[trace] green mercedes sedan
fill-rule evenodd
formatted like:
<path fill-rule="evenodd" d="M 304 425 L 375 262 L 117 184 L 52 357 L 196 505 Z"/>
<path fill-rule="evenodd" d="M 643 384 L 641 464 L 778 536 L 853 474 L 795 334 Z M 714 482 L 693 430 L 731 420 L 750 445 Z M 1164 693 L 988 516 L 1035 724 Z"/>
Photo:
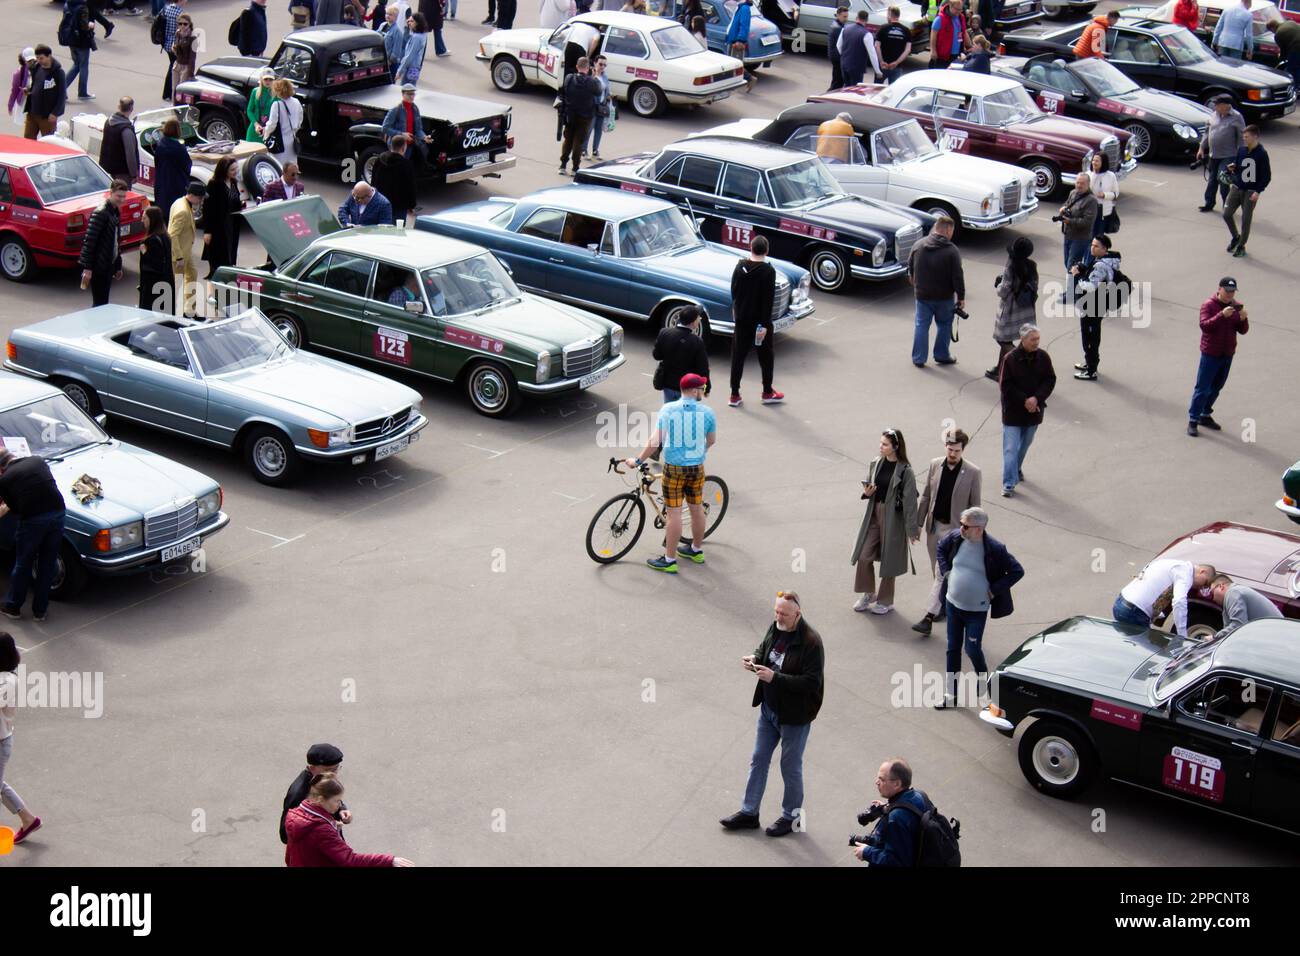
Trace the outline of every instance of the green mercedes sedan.
<path fill-rule="evenodd" d="M 263 311 L 291 344 L 417 372 L 464 388 L 474 409 L 486 416 L 504 417 L 517 409 L 524 396 L 575 393 L 602 382 L 623 363 L 623 328 L 605 318 L 519 290 L 507 269 L 489 250 L 466 242 L 390 226 L 343 227 L 319 196 L 306 196 L 268 203 L 242 214 L 268 252 L 268 261 L 258 268 L 222 267 L 214 276 L 215 299 L 226 306 L 252 304 Z"/>

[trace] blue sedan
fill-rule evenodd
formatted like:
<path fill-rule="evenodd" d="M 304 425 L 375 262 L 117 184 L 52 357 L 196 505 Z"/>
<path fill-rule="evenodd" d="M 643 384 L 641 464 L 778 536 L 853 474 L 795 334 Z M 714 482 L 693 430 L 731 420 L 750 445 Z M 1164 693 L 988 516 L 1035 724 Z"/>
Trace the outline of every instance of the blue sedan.
<path fill-rule="evenodd" d="M 747 51 L 743 59 L 746 67 L 768 66 L 783 53 L 779 27 L 759 14 L 758 4 L 754 2 L 751 6 L 751 20 Z M 730 51 L 725 41 L 737 5 L 736 0 L 699 0 L 706 23 L 706 33 L 709 50 L 730 55 Z M 661 15 L 675 18 L 681 15 L 684 5 L 673 0 L 664 0 Z M 685 23 L 686 28 L 690 29 L 690 23 Z"/>
<path fill-rule="evenodd" d="M 725 336 L 733 333 L 730 279 L 736 263 L 745 252 L 705 241 L 673 202 L 642 194 L 577 184 L 539 190 L 518 200 L 494 198 L 419 217 L 415 228 L 484 245 L 511 268 L 516 283 L 528 290 L 598 312 L 659 325 L 671 321 L 681 309 L 693 304 L 704 308 L 708 316 L 704 329 Z M 782 260 L 770 260 L 779 274 L 773 312 L 774 330 L 781 333 L 815 310 L 809 295 L 811 278 L 807 270 Z"/>

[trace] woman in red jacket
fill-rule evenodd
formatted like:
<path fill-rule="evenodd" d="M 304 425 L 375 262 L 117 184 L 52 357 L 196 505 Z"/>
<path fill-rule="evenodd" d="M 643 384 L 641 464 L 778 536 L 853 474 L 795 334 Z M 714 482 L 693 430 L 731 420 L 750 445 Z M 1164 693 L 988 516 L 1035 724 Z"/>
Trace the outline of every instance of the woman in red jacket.
<path fill-rule="evenodd" d="M 351 849 L 341 835 L 340 826 L 332 816 L 341 806 L 344 789 L 334 773 L 325 773 L 313 778 L 308 798 L 286 814 L 285 827 L 288 838 L 286 853 L 286 865 L 290 867 L 316 867 L 337 866 L 360 867 L 415 866 L 410 860 L 388 854 L 360 854 Z"/>
<path fill-rule="evenodd" d="M 1172 17 L 1174 23 L 1181 25 L 1192 31 L 1196 31 L 1200 17 L 1200 11 L 1197 0 L 1178 0 L 1174 7 Z"/>

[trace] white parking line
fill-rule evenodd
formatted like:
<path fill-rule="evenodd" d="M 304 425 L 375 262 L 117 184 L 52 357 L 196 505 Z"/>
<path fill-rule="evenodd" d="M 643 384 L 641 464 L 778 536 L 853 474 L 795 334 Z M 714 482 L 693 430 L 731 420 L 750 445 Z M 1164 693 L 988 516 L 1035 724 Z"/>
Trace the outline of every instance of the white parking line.
<path fill-rule="evenodd" d="M 1153 181 L 1135 177 L 1135 181 L 1151 184 L 1158 187 L 1162 187 L 1168 183 L 1165 181 Z"/>
<path fill-rule="evenodd" d="M 469 443 L 462 442 L 461 444 L 471 448 L 489 453 L 493 458 L 501 456 L 509 452 L 507 451 L 499 451 Z"/>
<path fill-rule="evenodd" d="M 279 543 L 272 546 L 273 549 L 295 541 L 305 537 L 305 533 L 287 539 L 277 535 L 246 526 L 248 530 L 270 537 L 275 538 Z"/>
<path fill-rule="evenodd" d="M 552 493 L 568 500 L 570 503 L 569 507 L 589 500 L 594 497 L 594 493 L 582 498 L 577 498 L 554 490 Z"/>

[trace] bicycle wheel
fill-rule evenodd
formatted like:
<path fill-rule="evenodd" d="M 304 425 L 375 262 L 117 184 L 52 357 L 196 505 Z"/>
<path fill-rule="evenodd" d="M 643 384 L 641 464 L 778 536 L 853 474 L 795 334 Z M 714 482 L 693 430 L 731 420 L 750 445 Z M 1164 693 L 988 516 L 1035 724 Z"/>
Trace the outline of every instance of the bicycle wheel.
<path fill-rule="evenodd" d="M 710 475 L 705 478 L 702 494 L 702 499 L 705 516 L 704 538 L 709 537 L 721 522 L 727 510 L 729 502 L 729 491 L 724 479 Z M 694 538 L 689 508 L 684 508 L 683 525 L 681 544 L 691 544 Z"/>
<path fill-rule="evenodd" d="M 645 506 L 639 495 L 629 492 L 614 497 L 601 506 L 590 523 L 586 539 L 586 545 L 589 556 L 596 562 L 606 564 L 615 562 L 625 556 L 637 542 L 645 525 L 646 511 Z"/>

